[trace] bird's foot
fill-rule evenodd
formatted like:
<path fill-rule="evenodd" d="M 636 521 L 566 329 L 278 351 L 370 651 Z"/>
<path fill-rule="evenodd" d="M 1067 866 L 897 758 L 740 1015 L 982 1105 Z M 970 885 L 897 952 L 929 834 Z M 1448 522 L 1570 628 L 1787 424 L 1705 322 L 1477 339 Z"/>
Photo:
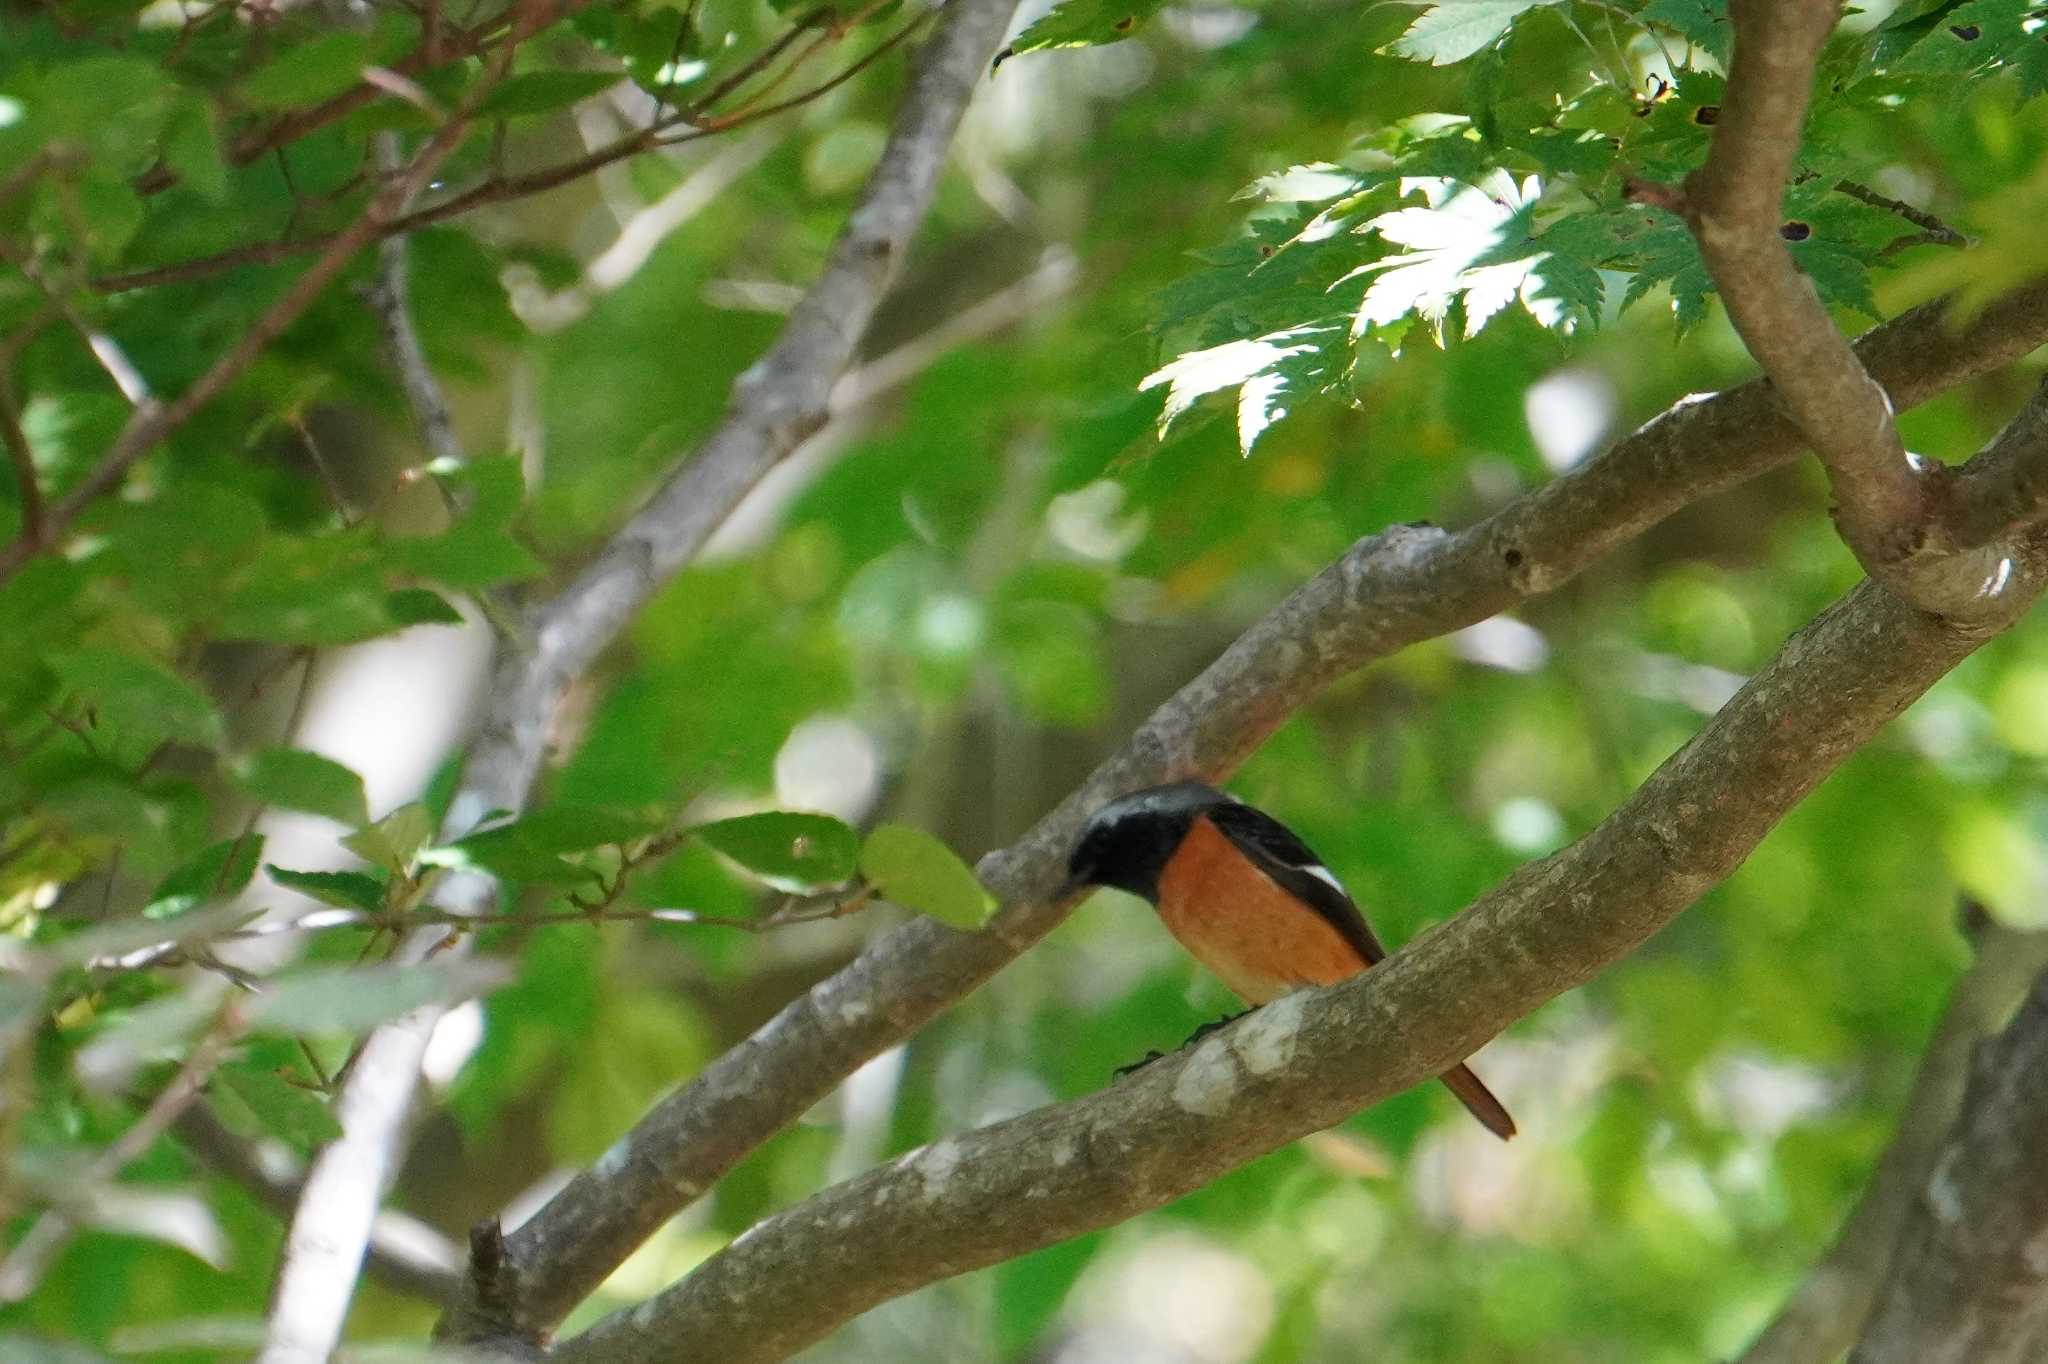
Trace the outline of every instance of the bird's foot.
<path fill-rule="evenodd" d="M 1186 1040 L 1182 1045 L 1183 1049 L 1193 1045 L 1209 1034 L 1253 1012 L 1257 1006 L 1233 1014 L 1228 1014 L 1198 1027 Z"/>
<path fill-rule="evenodd" d="M 1117 1068 L 1113 1073 L 1113 1079 L 1119 1080 L 1163 1058 L 1164 1054 L 1157 1050 L 1151 1050 L 1140 1060 Z"/>
<path fill-rule="evenodd" d="M 1181 1045 L 1177 1050 L 1186 1050 L 1210 1033 L 1231 1023 L 1255 1010 L 1257 1005 L 1238 1013 L 1226 1015 L 1198 1027 Z M 1114 1079 L 1121 1079 L 1163 1058 L 1165 1054 L 1157 1050 L 1151 1050 L 1139 1061 L 1117 1068 L 1113 1073 Z"/>

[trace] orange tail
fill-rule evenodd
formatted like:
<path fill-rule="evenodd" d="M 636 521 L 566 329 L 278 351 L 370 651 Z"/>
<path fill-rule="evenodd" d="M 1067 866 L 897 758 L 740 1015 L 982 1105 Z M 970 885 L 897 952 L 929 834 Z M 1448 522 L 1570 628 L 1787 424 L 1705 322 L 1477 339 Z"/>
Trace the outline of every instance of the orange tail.
<path fill-rule="evenodd" d="M 1512 1138 L 1517 1130 L 1514 1121 L 1502 1104 L 1466 1065 L 1461 1064 L 1442 1074 L 1441 1080 L 1481 1124 L 1503 1140 Z"/>

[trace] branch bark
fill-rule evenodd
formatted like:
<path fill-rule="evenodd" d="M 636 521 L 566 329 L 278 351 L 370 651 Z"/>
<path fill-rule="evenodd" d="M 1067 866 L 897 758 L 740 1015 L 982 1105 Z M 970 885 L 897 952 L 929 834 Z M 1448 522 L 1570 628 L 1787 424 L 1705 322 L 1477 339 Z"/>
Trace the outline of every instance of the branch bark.
<path fill-rule="evenodd" d="M 1959 1117 L 1915 1198 L 1885 1283 L 1848 1364 L 2028 1364 L 2048 1350 L 2048 1084 L 2048 975 L 2037 979 L 2027 1000 L 2005 1033 L 1978 1049 Z"/>
<path fill-rule="evenodd" d="M 2026 933 L 1987 923 L 1974 934 L 1975 961 L 1953 989 L 1946 1010 L 1922 1058 L 1893 1139 L 1834 1244 L 1736 1364 L 1809 1364 L 1837 1358 L 1854 1343 L 1858 1328 L 1869 1313 L 1900 1232 L 1931 1171 L 1961 1104 L 1973 1050 L 2003 1024 L 2048 964 L 2048 932 Z"/>
<path fill-rule="evenodd" d="M 1966 625 L 1919 612 L 1868 580 L 1794 637 L 1707 725 L 1597 828 L 1561 852 L 1521 869 L 1463 913 L 1362 975 L 1333 988 L 1290 996 L 1109 1090 L 935 1143 L 765 1220 L 655 1299 L 604 1319 L 554 1352 L 559 1364 L 675 1364 L 714 1353 L 727 1364 L 779 1361 L 873 1305 L 937 1279 L 998 1262 L 1160 1206 L 1238 1166 L 1443 1070 L 1540 1004 L 1590 979 L 1650 936 L 1741 863 L 1775 823 L 1847 757 L 2037 596 L 2048 579 L 2048 542 L 2031 543 L 2015 564 L 2002 618 Z"/>
<path fill-rule="evenodd" d="M 699 1196 L 749 1151 L 802 1114 L 854 1070 L 978 987 L 1063 918 L 1067 907 L 1046 903 L 1080 818 L 1108 796 L 1175 776 L 1223 777 L 1299 706 L 1336 678 L 1417 641 L 1454 631 L 1553 588 L 1680 508 L 1792 460 L 1803 446 L 1760 380 L 1713 397 L 1682 402 L 1590 461 L 1477 525 L 1455 533 L 1400 527 L 1366 540 L 1275 608 L 1146 722 L 1085 784 L 1014 845 L 983 860 L 979 873 L 1006 906 L 983 933 L 966 935 L 921 918 L 889 933 L 654 1107 L 637 1126 L 507 1238 L 506 1273 L 517 1320 L 495 1324 L 531 1337 L 551 1328 L 656 1228 Z M 1940 304 L 1916 310 L 1859 338 L 1856 352 L 1903 408 L 2027 353 L 2048 338 L 2048 285 L 2003 299 L 1962 335 L 1949 330 Z"/>
<path fill-rule="evenodd" d="M 1706 162 L 1689 179 L 1678 201 L 1732 323 L 1828 472 L 1839 533 L 1868 573 L 1917 606 L 1947 615 L 2001 614 L 2002 607 L 1985 599 L 2003 553 L 1994 547 L 1962 551 L 1949 532 L 1940 480 L 1906 452 L 1894 420 L 1894 407 L 1837 328 L 1783 238 L 1782 193 L 1797 154 L 1816 62 L 1841 13 L 1840 0 L 1734 0 L 1730 10 L 1736 36 L 1727 89 Z"/>

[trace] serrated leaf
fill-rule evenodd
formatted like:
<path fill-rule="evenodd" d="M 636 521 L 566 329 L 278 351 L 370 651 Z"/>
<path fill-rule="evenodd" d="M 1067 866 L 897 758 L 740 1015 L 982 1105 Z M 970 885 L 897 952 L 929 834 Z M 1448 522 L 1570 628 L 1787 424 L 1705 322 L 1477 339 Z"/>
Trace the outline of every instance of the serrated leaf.
<path fill-rule="evenodd" d="M 1362 174 L 1328 162 L 1317 162 L 1295 166 L 1259 178 L 1232 197 L 1236 199 L 1252 199 L 1269 203 L 1324 203 L 1352 194 L 1365 185 L 1378 182 L 1381 177 Z"/>
<path fill-rule="evenodd" d="M 1639 21 L 1660 25 L 1678 33 L 1693 45 L 1708 52 L 1725 65 L 1732 47 L 1733 29 L 1727 15 L 1726 0 L 1652 0 L 1638 15 Z"/>
<path fill-rule="evenodd" d="M 314 104 L 337 95 L 355 85 L 370 58 L 370 37 L 356 31 L 328 32 L 281 53 L 242 82 L 238 92 L 245 103 L 255 108 L 278 109 Z"/>
<path fill-rule="evenodd" d="M 341 908 L 354 908 L 375 912 L 383 909 L 386 893 L 386 883 L 371 875 L 356 871 L 299 871 L 266 864 L 266 873 L 279 884 L 328 905 Z"/>
<path fill-rule="evenodd" d="M 1435 65 L 1448 65 L 1465 59 L 1496 41 L 1522 13 L 1557 0 L 1447 0 L 1427 8 L 1387 50 L 1394 55 Z"/>
<path fill-rule="evenodd" d="M 368 814 L 362 778 L 348 767 L 322 755 L 298 749 L 275 747 L 259 751 L 236 764 L 236 780 L 249 795 L 267 805 L 321 815 L 354 828 L 368 823 Z"/>
<path fill-rule="evenodd" d="M 1411 249 L 1364 264 L 1354 274 L 1372 278 L 1360 301 L 1352 329 L 1354 335 L 1390 328 L 1412 314 L 1426 322 L 1440 340 L 1453 303 L 1464 306 L 1464 336 L 1473 336 L 1504 307 L 1518 299 L 1538 321 L 1551 328 L 1565 324 L 1565 310 L 1544 296 L 1539 271 L 1546 254 L 1529 235 L 1529 223 L 1541 188 L 1533 176 L 1518 187 L 1502 178 L 1491 193 L 1463 186 L 1450 191 L 1440 206 L 1402 208 L 1372 219 L 1367 225 L 1385 240 Z"/>
<path fill-rule="evenodd" d="M 70 690 L 98 713 L 99 718 L 138 743 L 171 738 L 204 747 L 218 747 L 224 738 L 224 723 L 212 700 L 188 682 L 152 660 L 110 649 L 88 648 L 53 653 L 46 658 L 47 665 Z"/>
<path fill-rule="evenodd" d="M 249 1064 L 223 1065 L 215 1074 L 215 1098 L 223 1091 L 241 1105 L 256 1130 L 249 1130 L 249 1122 L 229 1124 L 248 1137 L 268 1136 L 280 1139 L 304 1152 L 341 1135 L 341 1129 L 323 1096 L 288 1081 L 274 1071 Z"/>
<path fill-rule="evenodd" d="M 396 875 L 406 875 L 420 852 L 433 835 L 432 816 L 423 805 L 415 802 L 397 808 L 375 823 L 341 840 L 343 845 L 370 863 Z"/>
<path fill-rule="evenodd" d="M 481 994 L 504 982 L 510 973 L 505 964 L 474 958 L 433 961 L 420 964 L 314 968 L 273 980 L 244 1007 L 244 1017 L 252 1029 L 289 1033 L 357 1032 L 426 1005 L 449 1004 Z"/>
<path fill-rule="evenodd" d="M 923 830 L 900 824 L 883 824 L 869 834 L 860 854 L 859 870 L 885 899 L 961 928 L 979 929 L 995 905 L 972 871 L 944 843 Z"/>
<path fill-rule="evenodd" d="M 860 840 L 851 828 L 831 816 L 813 813 L 775 811 L 737 817 L 691 828 L 690 834 L 770 885 L 794 893 L 807 893 L 844 884 L 857 870 Z"/>
<path fill-rule="evenodd" d="M 1317 356 L 1324 342 L 1339 330 L 1326 324 L 1291 329 L 1248 340 L 1235 341 L 1182 355 L 1141 380 L 1140 391 L 1166 385 L 1168 394 L 1158 424 L 1162 438 L 1205 394 L 1242 387 L 1278 370 L 1290 361 Z M 1262 423 L 1252 434 L 1253 438 L 1264 428 Z M 1247 454 L 1251 447 L 1248 441 L 1242 447 Z"/>
<path fill-rule="evenodd" d="M 996 59 L 997 66 L 1009 57 L 1044 49 L 1104 45 L 1122 41 L 1136 32 L 1161 9 L 1164 0 L 1066 0 L 1026 27 Z"/>
<path fill-rule="evenodd" d="M 252 879 L 264 845 L 264 835 L 253 833 L 213 843 L 166 877 L 157 887 L 143 909 L 144 916 L 152 919 L 180 916 L 211 900 L 228 898 L 242 891 Z"/>

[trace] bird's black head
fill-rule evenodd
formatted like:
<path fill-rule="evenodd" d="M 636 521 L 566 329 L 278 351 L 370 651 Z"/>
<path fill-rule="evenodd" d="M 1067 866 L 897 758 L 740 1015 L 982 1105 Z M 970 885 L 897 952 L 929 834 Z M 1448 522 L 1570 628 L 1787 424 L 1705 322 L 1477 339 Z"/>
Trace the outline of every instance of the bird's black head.
<path fill-rule="evenodd" d="M 1159 875 L 1194 818 L 1203 811 L 1234 802 L 1234 798 L 1200 782 L 1186 781 L 1139 790 L 1109 802 L 1091 814 L 1077 840 L 1068 865 L 1068 878 L 1059 898 L 1088 886 L 1110 886 L 1156 902 Z"/>

